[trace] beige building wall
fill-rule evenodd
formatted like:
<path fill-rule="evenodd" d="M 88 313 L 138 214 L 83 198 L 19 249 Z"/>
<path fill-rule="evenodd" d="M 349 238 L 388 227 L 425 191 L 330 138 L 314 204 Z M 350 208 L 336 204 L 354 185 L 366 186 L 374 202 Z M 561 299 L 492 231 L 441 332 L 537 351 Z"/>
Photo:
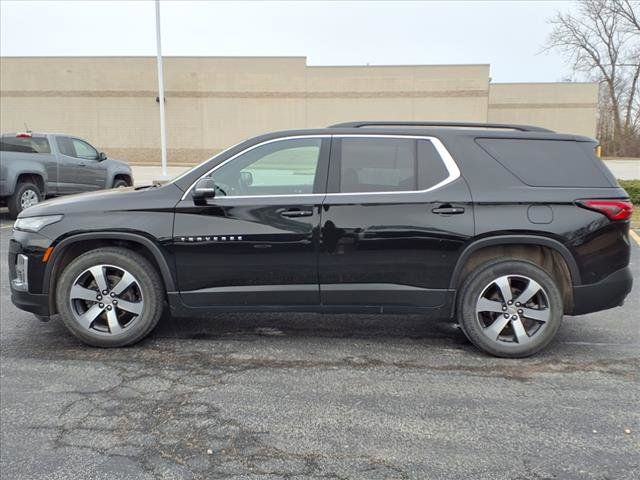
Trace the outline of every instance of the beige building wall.
<path fill-rule="evenodd" d="M 595 113 L 574 106 L 595 102 L 596 94 L 593 85 L 573 84 L 541 84 L 537 87 L 489 85 L 489 65 L 308 67 L 305 57 L 166 57 L 164 61 L 168 155 L 170 164 L 198 162 L 231 145 L 251 136 L 277 129 L 321 127 L 337 122 L 364 119 L 474 121 L 516 121 L 550 126 L 559 130 L 588 133 L 590 120 L 584 115 L 592 115 L 595 126 Z M 22 131 L 26 125 L 35 131 L 72 133 L 84 137 L 108 154 L 134 162 L 159 162 L 159 129 L 155 57 L 5 57 L 0 59 L 0 131 Z M 566 114 L 559 119 L 558 110 Z"/>
<path fill-rule="evenodd" d="M 594 137 L 596 133 L 598 88 L 597 83 L 513 83 L 491 84 L 490 89 L 488 111 L 488 121 L 500 123 L 516 123 L 536 125 L 565 133 L 570 133 Z"/>

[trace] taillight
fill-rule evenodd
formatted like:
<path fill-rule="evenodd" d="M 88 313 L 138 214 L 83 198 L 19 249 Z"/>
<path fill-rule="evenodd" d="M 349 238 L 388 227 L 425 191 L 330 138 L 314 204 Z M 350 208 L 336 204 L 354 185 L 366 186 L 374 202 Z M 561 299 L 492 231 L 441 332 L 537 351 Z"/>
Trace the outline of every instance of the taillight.
<path fill-rule="evenodd" d="M 620 200 L 591 199 L 593 200 L 581 200 L 577 202 L 580 206 L 603 214 L 613 221 L 630 219 L 632 213 L 633 205 L 630 201 Z"/>

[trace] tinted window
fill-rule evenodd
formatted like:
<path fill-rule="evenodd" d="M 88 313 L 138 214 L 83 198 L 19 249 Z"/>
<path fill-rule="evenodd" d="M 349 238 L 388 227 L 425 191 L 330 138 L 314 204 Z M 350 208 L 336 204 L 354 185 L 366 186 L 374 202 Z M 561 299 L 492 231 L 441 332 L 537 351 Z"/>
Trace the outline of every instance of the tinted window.
<path fill-rule="evenodd" d="M 424 190 L 434 186 L 448 178 L 449 174 L 441 158 L 432 142 L 428 140 L 418 140 L 418 186 L 420 190 Z"/>
<path fill-rule="evenodd" d="M 605 176 L 602 169 L 598 164 L 599 160 L 594 155 L 590 144 L 583 142 L 552 140 L 508 139 L 493 139 L 481 138 L 476 140 L 479 145 L 505 167 L 525 183 L 532 186 L 567 187 L 608 187 L 612 186 Z"/>
<path fill-rule="evenodd" d="M 440 156 L 431 141 L 425 140 L 386 138 L 342 138 L 340 142 L 340 192 L 346 193 L 425 190 L 448 178 L 448 172 Z"/>
<path fill-rule="evenodd" d="M 22 137 L 0 137 L 0 151 L 18 152 L 25 153 L 51 153 L 49 142 L 46 138 L 38 137 L 34 138 Z"/>
<path fill-rule="evenodd" d="M 86 159 L 96 160 L 98 158 L 98 154 L 97 150 L 87 143 L 81 140 L 77 139 L 72 139 L 73 147 L 75 151 L 76 157 Z"/>
<path fill-rule="evenodd" d="M 62 154 L 73 157 L 76 157 L 76 153 L 72 142 L 70 138 L 66 137 L 56 137 L 56 142 L 58 149 Z"/>
<path fill-rule="evenodd" d="M 416 143 L 414 139 L 376 138 L 341 138 L 340 143 L 340 192 L 347 193 L 393 191 L 409 191 L 417 189 L 416 168 Z"/>
<path fill-rule="evenodd" d="M 257 147 L 227 163 L 211 174 L 217 188 L 216 196 L 251 195 L 288 195 L 313 193 L 322 140 L 318 138 L 284 140 L 270 143 Z"/>

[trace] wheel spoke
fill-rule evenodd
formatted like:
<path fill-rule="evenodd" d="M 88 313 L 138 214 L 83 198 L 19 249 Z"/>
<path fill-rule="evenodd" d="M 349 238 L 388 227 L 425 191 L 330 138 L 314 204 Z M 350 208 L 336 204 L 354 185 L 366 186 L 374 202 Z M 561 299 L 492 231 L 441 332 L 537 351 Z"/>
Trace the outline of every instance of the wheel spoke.
<path fill-rule="evenodd" d="M 77 284 L 72 287 L 70 294 L 70 299 L 77 299 L 96 302 L 97 301 L 96 297 L 99 293 L 99 292 L 83 287 Z"/>
<path fill-rule="evenodd" d="M 528 336 L 520 319 L 516 319 L 511 321 L 511 325 L 515 334 L 518 343 L 521 344 L 525 343 L 529 340 L 529 336 Z"/>
<path fill-rule="evenodd" d="M 522 308 L 523 312 L 522 316 L 526 318 L 535 320 L 541 322 L 545 323 L 549 321 L 550 317 L 550 310 L 547 308 L 540 310 L 529 308 Z"/>
<path fill-rule="evenodd" d="M 512 299 L 512 294 L 508 276 L 504 276 L 495 280 L 495 284 L 497 285 L 500 290 L 503 300 L 506 303 Z"/>
<path fill-rule="evenodd" d="M 502 332 L 510 320 L 502 315 L 499 315 L 494 321 L 491 325 L 484 330 L 485 334 L 494 340 L 496 340 Z"/>
<path fill-rule="evenodd" d="M 143 307 L 143 301 L 137 302 L 131 302 L 119 299 L 118 301 L 117 308 L 121 309 L 134 314 L 139 315 L 142 313 Z"/>
<path fill-rule="evenodd" d="M 111 309 L 113 310 L 107 310 L 107 320 L 109 328 L 111 334 L 116 334 L 121 332 L 122 328 L 118 321 L 118 319 L 115 310 Z"/>
<path fill-rule="evenodd" d="M 501 302 L 490 300 L 486 298 L 482 297 L 478 302 L 476 308 L 476 313 L 485 312 L 497 312 L 502 313 L 503 311 Z"/>
<path fill-rule="evenodd" d="M 98 287 L 100 291 L 108 290 L 108 285 L 106 275 L 105 277 L 104 267 L 100 265 L 101 266 L 95 266 L 89 269 L 95 280 Z"/>
<path fill-rule="evenodd" d="M 529 282 L 526 288 L 515 300 L 523 305 L 525 304 L 543 288 L 533 279 L 529 279 Z"/>
<path fill-rule="evenodd" d="M 135 279 L 129 272 L 125 271 L 122 277 L 114 287 L 113 286 L 112 292 L 119 295 L 126 290 L 129 286 L 135 282 Z"/>
<path fill-rule="evenodd" d="M 97 304 L 92 305 L 87 311 L 77 317 L 78 320 L 81 325 L 88 329 L 90 328 L 93 322 L 103 310 L 103 307 L 101 307 Z"/>

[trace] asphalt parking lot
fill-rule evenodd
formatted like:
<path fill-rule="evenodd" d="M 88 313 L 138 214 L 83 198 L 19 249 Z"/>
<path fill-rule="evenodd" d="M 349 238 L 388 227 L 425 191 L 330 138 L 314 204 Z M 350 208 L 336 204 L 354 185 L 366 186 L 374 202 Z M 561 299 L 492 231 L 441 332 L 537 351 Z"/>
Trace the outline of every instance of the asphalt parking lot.
<path fill-rule="evenodd" d="M 165 317 L 151 337 L 133 348 L 102 350 L 85 347 L 71 337 L 56 318 L 45 324 L 12 306 L 5 264 L 11 223 L 5 213 L 0 214 L 0 311 L 0 381 L 1 433 L 0 474 L 3 479 L 178 479 L 514 479 L 636 479 L 640 468 L 640 302 L 637 285 L 624 307 L 578 318 L 566 318 L 556 343 L 542 354 L 527 360 L 494 359 L 478 352 L 452 324 L 426 322 L 419 316 L 280 314 L 222 314 L 210 319 L 174 320 Z M 634 242 L 632 261 L 636 283 L 640 277 L 640 247 Z"/>

